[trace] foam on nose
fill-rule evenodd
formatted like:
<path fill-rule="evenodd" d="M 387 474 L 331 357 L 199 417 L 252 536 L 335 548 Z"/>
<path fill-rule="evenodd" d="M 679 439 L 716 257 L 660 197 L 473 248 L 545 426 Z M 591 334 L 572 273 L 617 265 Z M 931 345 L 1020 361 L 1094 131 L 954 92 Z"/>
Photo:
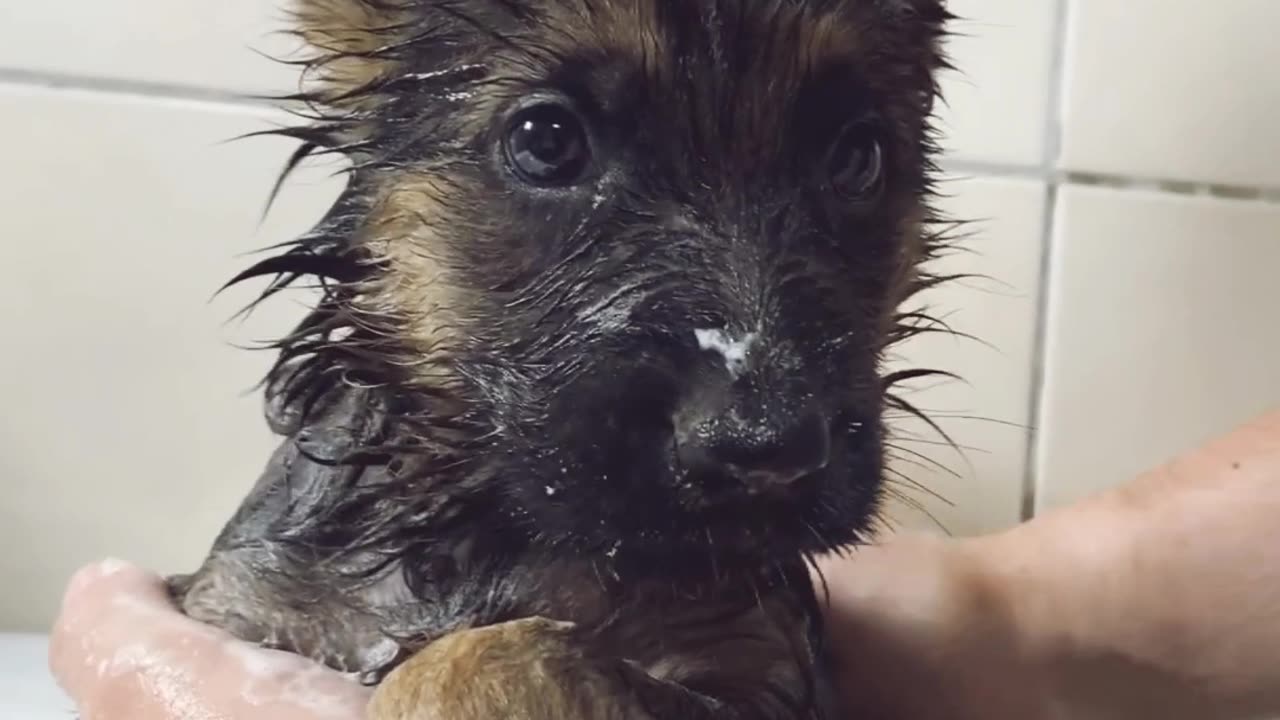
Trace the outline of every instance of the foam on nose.
<path fill-rule="evenodd" d="M 700 348 L 704 351 L 716 352 L 723 357 L 726 369 L 735 379 L 740 376 L 747 370 L 747 357 L 748 353 L 758 337 L 758 333 L 748 333 L 738 338 L 731 338 L 723 329 L 695 329 L 694 333 Z"/>

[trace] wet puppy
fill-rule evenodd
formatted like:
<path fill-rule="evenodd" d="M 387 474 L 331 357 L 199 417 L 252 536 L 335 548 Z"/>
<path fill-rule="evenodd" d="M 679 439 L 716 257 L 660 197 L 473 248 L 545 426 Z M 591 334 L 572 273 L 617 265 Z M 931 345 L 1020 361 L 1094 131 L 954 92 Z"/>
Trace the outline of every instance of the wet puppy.
<path fill-rule="evenodd" d="M 317 53 L 306 63 L 305 124 L 283 132 L 303 142 L 298 155 L 337 153 L 350 163 L 346 191 L 315 230 L 236 279 L 273 276 L 267 296 L 302 278 L 318 280 L 323 296 L 296 332 L 283 339 L 267 387 L 270 422 L 283 443 L 198 572 L 171 580 L 184 611 L 250 640 L 298 652 L 377 683 L 396 667 L 397 694 L 381 696 L 384 717 L 420 712 L 431 718 L 835 718 L 825 687 L 826 665 L 806 559 L 862 538 L 880 507 L 885 408 L 909 409 L 890 389 L 912 373 L 886 374 L 881 367 L 886 348 L 921 329 L 902 301 L 940 280 L 920 268 L 944 243 L 929 204 L 933 148 L 929 119 L 947 14 L 940 0 L 298 0 L 298 31 Z"/>

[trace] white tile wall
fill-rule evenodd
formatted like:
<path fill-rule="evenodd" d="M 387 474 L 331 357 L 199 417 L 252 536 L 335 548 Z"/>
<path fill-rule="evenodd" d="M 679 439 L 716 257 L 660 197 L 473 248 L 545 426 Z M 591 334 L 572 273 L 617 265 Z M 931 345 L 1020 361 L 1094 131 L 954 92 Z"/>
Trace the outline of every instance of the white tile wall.
<path fill-rule="evenodd" d="M 250 296 L 240 290 L 209 301 L 219 286 L 244 266 L 240 255 L 305 230 L 332 189 L 312 178 L 290 190 L 260 230 L 258 224 L 272 178 L 291 148 L 283 140 L 259 139 L 223 144 L 236 135 L 265 127 L 268 115 L 235 107 L 0 85 L 0 134 L 22 138 L 5 149 L 7 172 L 0 173 L 0 231 L 9 275 L 0 286 L 0 323 L 6 330 L 5 352 L 0 359 L 0 394 L 7 408 L 0 415 L 0 577 L 25 591 L 0 593 L 0 626 L 32 628 L 48 621 L 64 578 L 77 566 L 103 554 L 141 559 L 151 565 L 175 569 L 194 562 L 255 477 L 271 449 L 253 389 L 270 356 L 231 347 L 262 341 L 285 329 L 294 307 L 275 302 L 242 325 L 227 322 Z"/>
<path fill-rule="evenodd" d="M 1280 82 L 1276 81 L 1279 53 L 1275 31 L 1280 22 L 1280 3 L 1275 0 L 1122 0 L 1075 0 L 1072 4 L 1070 41 L 1067 46 L 1063 166 L 1072 170 L 1222 184 L 1280 188 L 1280 121 Z"/>
<path fill-rule="evenodd" d="M 1054 248 L 1051 281 L 1050 334 L 1047 348 L 1038 477 L 1040 506 L 1057 506 L 1122 480 L 1230 429 L 1242 420 L 1280 406 L 1280 322 L 1275 315 L 1280 308 L 1280 204 L 1069 186 L 1060 197 L 1056 231 L 1064 240 Z"/>
<path fill-rule="evenodd" d="M 1056 0 L 952 0 L 948 8 L 958 17 L 947 50 L 956 69 L 943 75 L 945 103 L 939 109 L 940 126 L 947 132 L 947 146 L 957 160 L 1029 166 L 1041 165 L 1047 149 L 1045 129 L 1049 110 L 1050 91 L 1046 83 L 1054 56 L 1058 6 Z"/>
<path fill-rule="evenodd" d="M 294 40 L 278 31 L 286 28 L 284 0 L 116 0 L 108 2 L 79 0 L 64 2 L 0 2 L 0 72 L 44 75 L 116 85 L 151 84 L 165 86 L 159 90 L 178 94 L 208 89 L 228 94 L 275 93 L 296 87 L 296 72 L 288 66 L 268 60 L 263 54 L 282 58 L 298 48 Z"/>
<path fill-rule="evenodd" d="M 934 333 L 916 338 L 898 351 L 897 366 L 939 368 L 959 375 L 965 382 L 929 380 L 916 385 L 924 390 L 904 397 L 929 413 L 961 450 L 941 445 L 942 438 L 921 421 L 893 421 L 903 435 L 894 440 L 895 470 L 907 477 L 894 476 L 894 486 L 909 498 L 895 503 L 891 515 L 895 527 L 917 530 L 941 530 L 955 534 L 972 534 L 1018 522 L 1022 509 L 1033 377 L 1032 355 L 1039 304 L 1040 244 L 1047 188 L 1042 181 L 953 175 L 942 187 L 950 196 L 942 208 L 950 217 L 972 222 L 964 253 L 951 254 L 935 266 L 938 271 L 987 276 L 941 286 L 920 299 L 923 305 L 957 332 L 972 335 L 976 340 Z"/>
<path fill-rule="evenodd" d="M 951 504 L 908 490 L 951 533 L 978 533 L 1010 525 L 1028 509 L 1059 504 L 1123 478 L 1195 441 L 1279 403 L 1280 326 L 1268 317 L 1280 299 L 1272 270 L 1280 260 L 1280 204 L 1275 193 L 1248 188 L 1280 188 L 1280 85 L 1270 80 L 1280 49 L 1268 35 L 1280 17 L 1276 0 L 950 0 L 961 21 L 951 49 L 962 72 L 946 77 L 948 105 L 940 109 L 954 179 L 946 206 L 955 216 L 976 220 L 972 255 L 952 258 L 949 266 L 992 275 L 992 281 L 940 289 L 931 301 L 955 325 L 993 347 L 937 336 L 908 346 L 902 361 L 956 370 L 970 382 L 926 389 L 915 396 L 966 449 L 964 459 L 925 436 L 912 440 L 895 467 Z M 243 331 L 222 324 L 245 296 L 236 292 L 208 304 L 209 293 L 243 260 L 235 254 L 286 238 L 315 218 L 335 189 L 331 183 L 296 184 L 261 228 L 256 223 L 267 188 L 289 148 L 281 141 L 219 142 L 263 125 L 268 110 L 231 100 L 238 94 L 289 90 L 295 77 L 248 49 L 287 54 L 293 45 L 279 36 L 282 0 L 0 2 L 0 117 L 6 168 L 0 175 L 0 243 L 12 272 L 0 289 L 0 317 L 8 339 L 0 359 L 0 486 L 0 580 L 25 590 L 0 596 L 0 628 L 39 629 L 51 619 L 65 575 L 78 563 L 112 553 L 167 571 L 193 563 L 262 464 L 268 446 L 255 395 L 242 396 L 265 365 L 266 355 L 229 349 L 225 340 L 259 338 L 291 319 L 289 306 L 278 306 Z M 1199 185 L 1229 185 L 1247 201 L 1180 194 Z M 891 511 L 896 526 L 923 527 L 932 521 L 901 503 Z M 932 459 L 958 472 L 958 478 L 929 466 Z"/>

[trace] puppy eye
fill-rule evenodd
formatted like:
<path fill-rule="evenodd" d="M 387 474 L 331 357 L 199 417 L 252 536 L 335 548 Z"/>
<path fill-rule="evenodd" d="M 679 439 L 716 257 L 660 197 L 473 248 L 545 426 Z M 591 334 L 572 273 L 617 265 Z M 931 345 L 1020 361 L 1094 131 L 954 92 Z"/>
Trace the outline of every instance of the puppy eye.
<path fill-rule="evenodd" d="M 590 156 L 585 128 L 577 115 L 564 106 L 553 103 L 544 103 L 523 109 L 512 117 L 504 139 L 504 144 L 507 161 L 513 172 L 524 181 L 541 186 L 564 186 L 573 184 L 580 178 L 587 166 Z"/>
<path fill-rule="evenodd" d="M 884 155 L 882 145 L 874 130 L 863 125 L 847 127 L 832 148 L 828 167 L 833 188 L 842 195 L 854 199 L 867 199 L 880 189 L 884 173 Z"/>

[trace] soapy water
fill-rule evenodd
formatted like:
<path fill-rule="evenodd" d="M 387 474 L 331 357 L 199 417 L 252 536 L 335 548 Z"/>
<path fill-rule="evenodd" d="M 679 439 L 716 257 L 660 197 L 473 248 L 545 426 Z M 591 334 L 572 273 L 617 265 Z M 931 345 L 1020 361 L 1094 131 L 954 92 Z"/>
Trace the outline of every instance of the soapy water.
<path fill-rule="evenodd" d="M 209 708 L 197 691 L 200 687 L 199 682 L 167 653 L 142 644 L 123 646 L 107 661 L 99 663 L 100 677 L 118 678 L 125 675 L 135 677 L 147 695 L 159 702 L 169 716 L 190 720 L 230 720 L 229 716 Z"/>
<path fill-rule="evenodd" d="M 281 651 L 261 649 L 232 641 L 224 643 L 223 650 L 240 664 L 245 680 L 240 690 L 240 697 L 249 705 L 256 708 L 284 705 L 298 708 L 317 718 L 353 718 L 352 709 L 344 706 L 347 698 L 337 693 L 324 690 L 324 684 L 333 680 L 336 673 L 320 666 L 309 663 L 301 658 Z"/>
<path fill-rule="evenodd" d="M 747 368 L 747 356 L 758 337 L 758 333 L 748 333 L 740 338 L 732 338 L 722 329 L 695 329 L 694 334 L 700 348 L 704 351 L 716 352 L 721 355 L 724 361 L 726 370 L 735 378 L 739 377 Z"/>

